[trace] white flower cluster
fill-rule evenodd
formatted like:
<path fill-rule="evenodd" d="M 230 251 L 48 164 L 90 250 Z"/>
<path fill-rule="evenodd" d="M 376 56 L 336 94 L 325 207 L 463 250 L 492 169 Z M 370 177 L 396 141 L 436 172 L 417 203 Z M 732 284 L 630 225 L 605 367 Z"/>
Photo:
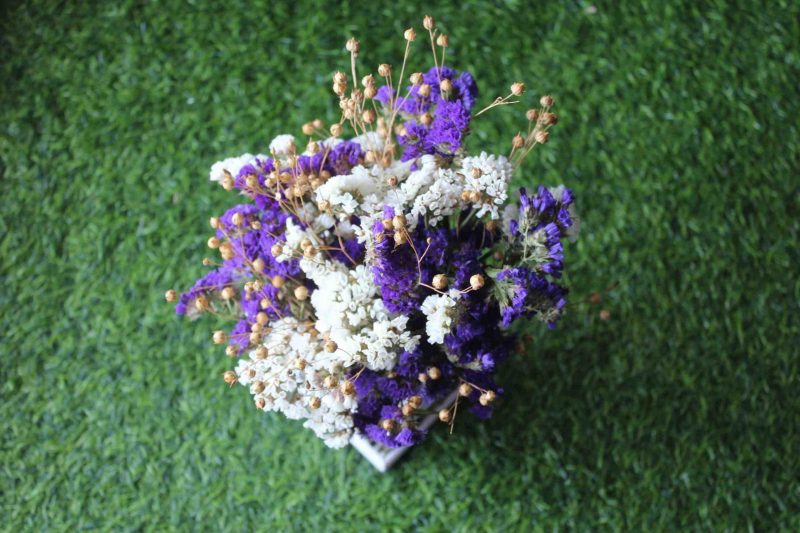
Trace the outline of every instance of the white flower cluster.
<path fill-rule="evenodd" d="M 453 325 L 457 310 L 457 301 L 460 297 L 460 291 L 452 289 L 446 294 L 433 294 L 427 297 L 423 302 L 421 308 L 422 313 L 426 316 L 426 333 L 431 344 L 443 344 L 444 340 L 444 336 L 450 333 Z"/>
<path fill-rule="evenodd" d="M 341 447 L 348 443 L 353 427 L 351 414 L 356 406 L 355 395 L 345 395 L 338 387 L 326 387 L 325 378 L 332 375 L 335 368 L 333 357 L 323 350 L 323 343 L 312 335 L 302 324 L 292 317 L 287 317 L 274 323 L 269 333 L 265 335 L 261 345 L 268 351 L 264 354 L 256 350 L 240 360 L 235 370 L 239 384 L 249 387 L 257 406 L 266 411 L 279 411 L 292 419 L 306 419 L 305 427 L 310 428 L 331 447 Z"/>
<path fill-rule="evenodd" d="M 227 172 L 234 178 L 238 175 L 239 171 L 246 165 L 255 163 L 256 159 L 266 160 L 267 156 L 263 155 L 259 155 L 255 156 L 249 153 L 245 153 L 237 157 L 228 158 L 213 164 L 210 171 L 209 178 L 212 181 L 221 182 Z"/>

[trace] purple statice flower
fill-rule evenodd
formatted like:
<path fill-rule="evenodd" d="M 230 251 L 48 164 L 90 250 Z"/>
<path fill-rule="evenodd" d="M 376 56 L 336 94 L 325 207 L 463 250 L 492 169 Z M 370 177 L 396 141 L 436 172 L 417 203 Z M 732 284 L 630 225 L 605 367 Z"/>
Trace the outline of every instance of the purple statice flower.
<path fill-rule="evenodd" d="M 181 294 L 176 307 L 176 314 L 181 315 L 185 315 L 191 311 L 190 306 L 198 296 L 216 291 L 220 291 L 226 286 L 232 283 L 234 278 L 232 270 L 222 267 L 211 271 L 196 281 L 193 287 L 188 291 Z"/>
<path fill-rule="evenodd" d="M 433 121 L 426 137 L 426 143 L 434 148 L 436 152 L 442 155 L 449 155 L 459 150 L 462 146 L 463 139 L 469 127 L 471 117 L 469 112 L 460 101 L 443 101 L 437 104 Z"/>
<path fill-rule="evenodd" d="M 524 188 L 520 188 L 520 217 L 524 216 L 529 219 L 531 227 L 538 229 L 541 225 L 552 222 L 556 223 L 562 232 L 573 225 L 568 209 L 574 202 L 574 195 L 570 189 L 564 187 L 560 192 L 561 199 L 556 199 L 548 188 L 540 185 L 535 195 L 529 196 Z"/>
<path fill-rule="evenodd" d="M 333 175 L 345 175 L 350 173 L 351 169 L 361 163 L 365 155 L 364 151 L 360 144 L 352 141 L 342 141 L 337 144 L 327 153 L 327 158 L 323 155 L 324 161 L 323 169 L 328 171 Z M 324 154 L 325 150 L 323 149 L 316 155 Z"/>
<path fill-rule="evenodd" d="M 452 89 L 448 95 L 448 100 L 460 102 L 467 112 L 471 111 L 478 95 L 478 87 L 471 73 L 465 71 L 459 74 L 456 70 L 446 66 L 432 67 L 422 76 L 425 83 L 431 86 L 431 97 L 434 103 L 438 104 L 443 100 L 440 89 L 440 80 L 447 79 L 451 81 Z"/>
<path fill-rule="evenodd" d="M 267 177 L 274 169 L 274 162 L 272 158 L 268 157 L 263 158 L 257 157 L 253 163 L 245 165 L 240 169 L 238 173 L 234 178 L 234 187 L 241 190 L 247 190 L 246 178 L 252 175 L 257 177 L 260 186 L 264 187 L 266 182 Z"/>
<path fill-rule="evenodd" d="M 502 318 L 501 323 L 503 328 L 509 327 L 516 319 L 538 315 L 552 328 L 566 304 L 566 289 L 538 275 L 533 271 L 525 267 L 505 268 L 497 274 L 498 293 Z"/>
<path fill-rule="evenodd" d="M 399 96 L 396 91 L 393 92 L 388 86 L 384 85 L 379 88 L 374 99 L 386 106 L 390 105 L 392 98 L 394 98 L 394 106 L 402 113 L 413 115 L 421 115 L 429 110 L 432 102 L 432 95 L 426 96 L 419 95 L 419 86 L 410 86 L 407 90 L 409 96 Z"/>

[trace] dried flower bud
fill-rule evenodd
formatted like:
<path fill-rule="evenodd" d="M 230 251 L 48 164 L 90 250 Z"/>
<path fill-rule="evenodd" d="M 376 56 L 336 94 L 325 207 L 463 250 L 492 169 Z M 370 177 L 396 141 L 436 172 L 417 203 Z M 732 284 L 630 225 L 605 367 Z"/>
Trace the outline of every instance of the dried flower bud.
<path fill-rule="evenodd" d="M 524 138 L 518 133 L 512 140 L 512 144 L 513 148 L 518 149 L 522 148 L 524 146 L 525 142 Z"/>
<path fill-rule="evenodd" d="M 340 384 L 340 389 L 341 393 L 347 396 L 350 396 L 356 393 L 355 385 L 351 381 L 347 380 Z"/>
<path fill-rule="evenodd" d="M 434 27 L 434 20 L 431 16 L 427 15 L 423 18 L 423 26 L 426 30 L 431 31 Z"/>
<path fill-rule="evenodd" d="M 252 384 L 252 389 L 255 394 L 259 394 L 265 390 L 266 386 L 267 385 L 263 382 L 261 381 L 257 381 Z"/>
<path fill-rule="evenodd" d="M 259 257 L 255 259 L 252 263 L 252 267 L 255 272 L 259 273 L 263 272 L 264 268 L 265 268 L 265 264 L 264 260 Z"/>
<path fill-rule="evenodd" d="M 316 409 L 320 408 L 321 404 L 321 399 L 318 397 L 312 397 L 309 402 L 309 407 L 312 409 Z"/>
<path fill-rule="evenodd" d="M 475 274 L 470 277 L 470 285 L 473 290 L 479 290 L 484 286 L 485 282 L 484 277 L 480 274 Z"/>
<path fill-rule="evenodd" d="M 177 293 L 175 290 L 171 289 L 166 291 L 164 296 L 167 303 L 168 302 L 174 302 L 177 298 Z"/>
<path fill-rule="evenodd" d="M 431 367 L 427 369 L 427 373 L 429 377 L 433 380 L 438 380 L 442 375 L 441 370 L 437 367 Z"/>
<path fill-rule="evenodd" d="M 221 244 L 219 249 L 221 257 L 225 260 L 232 259 L 235 255 L 235 253 L 232 244 L 228 242 Z"/>
<path fill-rule="evenodd" d="M 233 189 L 235 185 L 235 181 L 233 177 L 229 174 L 227 174 L 222 178 L 221 183 L 222 186 L 225 190 L 229 191 Z"/>
<path fill-rule="evenodd" d="M 267 309 L 272 306 L 271 305 L 271 301 L 267 298 L 262 298 L 262 299 L 259 304 L 262 310 L 263 309 Z"/>
<path fill-rule="evenodd" d="M 407 221 L 405 215 L 401 213 L 402 214 L 396 214 L 392 219 L 392 225 L 395 230 L 405 229 Z"/>
<path fill-rule="evenodd" d="M 558 117 L 557 115 L 553 113 L 547 112 L 542 115 L 542 122 L 546 125 L 550 126 L 554 125 L 558 123 Z"/>
<path fill-rule="evenodd" d="M 333 93 L 340 97 L 341 97 L 345 94 L 346 90 L 346 84 L 342 83 L 334 83 L 332 86 Z"/>
<path fill-rule="evenodd" d="M 449 44 L 449 39 L 447 35 L 443 34 L 442 34 L 438 36 L 436 41 L 437 45 L 438 45 L 442 47 L 447 47 Z"/>
<path fill-rule="evenodd" d="M 307 288 L 307 287 L 301 285 L 301 286 L 296 287 L 294 290 L 294 295 L 297 300 L 302 301 L 306 300 L 308 298 L 309 292 Z"/>
<path fill-rule="evenodd" d="M 206 296 L 205 295 L 201 295 L 196 298 L 195 302 L 195 306 L 198 311 L 204 311 L 208 309 L 209 307 L 209 302 Z"/>
<path fill-rule="evenodd" d="M 459 395 L 465 397 L 469 396 L 472 392 L 472 386 L 467 383 L 462 383 L 459 387 L 458 389 Z"/>
<path fill-rule="evenodd" d="M 420 408 L 423 402 L 422 397 L 420 396 L 414 395 L 416 396 L 412 396 L 408 399 L 408 403 L 416 408 Z"/>
<path fill-rule="evenodd" d="M 431 89 L 430 85 L 424 83 L 419 86 L 418 93 L 421 96 L 426 97 L 430 95 L 431 93 Z"/>
<path fill-rule="evenodd" d="M 374 122 L 376 118 L 376 114 L 374 110 L 372 109 L 367 109 L 362 112 L 362 119 L 366 124 L 370 124 Z"/>
<path fill-rule="evenodd" d="M 553 106 L 555 102 L 553 97 L 548 95 L 540 97 L 540 103 L 543 107 L 548 108 L 552 107 Z"/>
<path fill-rule="evenodd" d="M 312 121 L 312 124 L 315 129 L 321 129 L 324 127 L 324 123 L 323 121 L 319 119 L 316 119 Z"/>
<path fill-rule="evenodd" d="M 309 122 L 304 124 L 303 123 L 302 130 L 303 134 L 306 135 L 311 135 L 314 133 L 314 129 L 313 125 Z"/>
<path fill-rule="evenodd" d="M 225 332 L 221 330 L 220 330 L 213 332 L 212 339 L 215 344 L 224 344 L 227 340 L 227 336 Z"/>
<path fill-rule="evenodd" d="M 340 84 L 345 83 L 345 85 L 347 81 L 347 77 L 342 71 L 338 71 L 334 73 L 333 78 L 333 83 L 336 84 Z"/>
<path fill-rule="evenodd" d="M 391 65 L 385 63 L 379 65 L 378 70 L 379 75 L 383 77 L 388 77 L 391 73 L 392 69 Z"/>
<path fill-rule="evenodd" d="M 549 133 L 546 131 L 541 131 L 542 130 L 535 132 L 535 133 L 534 137 L 537 143 L 544 144 L 548 142 L 549 138 Z"/>
<path fill-rule="evenodd" d="M 432 286 L 438 290 L 444 290 L 448 285 L 448 280 L 445 274 L 436 274 L 433 278 L 432 282 Z"/>
<path fill-rule="evenodd" d="M 329 375 L 324 378 L 323 382 L 323 386 L 328 389 L 330 389 L 334 388 L 338 385 L 338 381 L 334 375 Z"/>
<path fill-rule="evenodd" d="M 431 124 L 433 120 L 433 116 L 428 112 L 426 112 L 420 117 L 420 121 L 422 124 L 427 126 Z"/>
<path fill-rule="evenodd" d="M 409 404 L 405 404 L 402 408 L 402 412 L 404 416 L 408 417 L 412 415 L 415 411 L 416 410 L 413 405 Z"/>
<path fill-rule="evenodd" d="M 210 217 L 209 221 L 209 225 L 214 229 L 218 229 L 219 227 L 219 218 L 217 217 Z"/>
<path fill-rule="evenodd" d="M 223 378 L 226 384 L 231 385 L 235 384 L 237 381 L 237 376 L 235 372 L 231 371 L 227 371 L 223 374 Z"/>
<path fill-rule="evenodd" d="M 366 87 L 374 86 L 376 83 L 374 76 L 372 74 L 368 74 L 362 78 L 361 82 L 363 86 L 363 87 L 368 88 Z"/>
<path fill-rule="evenodd" d="M 482 406 L 487 406 L 494 402 L 496 398 L 496 392 L 489 390 L 480 395 L 479 400 Z"/>
<path fill-rule="evenodd" d="M 228 347 L 227 345 L 225 352 L 228 357 L 234 357 L 238 355 L 238 351 L 236 346 L 234 345 L 229 345 Z"/>
<path fill-rule="evenodd" d="M 333 137 L 338 137 L 343 133 L 343 129 L 342 125 L 337 123 L 338 124 L 333 124 L 330 129 L 330 132 Z"/>
<path fill-rule="evenodd" d="M 426 373 L 422 372 L 418 374 L 418 380 L 422 383 L 426 383 L 428 380 L 428 376 Z"/>
<path fill-rule="evenodd" d="M 365 87 L 364 93 L 364 97 L 367 99 L 372 99 L 376 96 L 377 92 L 377 88 L 373 85 L 366 88 Z"/>
<path fill-rule="evenodd" d="M 306 149 L 308 152 L 316 154 L 320 151 L 320 149 L 319 145 L 316 141 L 310 140 L 307 144 Z"/>
<path fill-rule="evenodd" d="M 256 323 L 262 326 L 265 326 L 269 321 L 269 317 L 266 312 L 260 311 L 259 311 L 256 316 Z"/>
<path fill-rule="evenodd" d="M 408 42 L 412 42 L 415 41 L 417 35 L 415 30 L 412 26 L 412 28 L 409 28 L 404 31 L 404 37 Z"/>
<path fill-rule="evenodd" d="M 525 84 L 521 82 L 516 82 L 511 85 L 510 89 L 511 93 L 515 96 L 520 96 L 524 93 L 525 89 Z"/>
<path fill-rule="evenodd" d="M 251 332 L 249 336 L 249 340 L 251 344 L 255 345 L 260 343 L 261 341 L 261 334 L 258 332 Z"/>
<path fill-rule="evenodd" d="M 295 368 L 299 370 L 303 370 L 306 368 L 307 364 L 306 360 L 302 358 L 297 358 L 299 359 L 296 359 L 294 364 Z"/>
<path fill-rule="evenodd" d="M 216 249 L 220 247 L 220 241 L 217 237 L 213 236 L 212 237 L 208 239 L 207 243 L 208 247 L 212 249 Z"/>
<path fill-rule="evenodd" d="M 268 355 L 268 350 L 266 346 L 260 345 L 255 349 L 254 358 L 261 360 L 265 359 Z"/>
<path fill-rule="evenodd" d="M 448 409 L 443 409 L 439 411 L 438 416 L 439 420 L 446 423 L 450 422 L 452 418 L 452 414 L 450 410 Z"/>
<path fill-rule="evenodd" d="M 327 340 L 324 345 L 324 349 L 327 353 L 331 353 L 335 352 L 338 348 L 338 346 L 336 342 L 332 340 Z"/>
<path fill-rule="evenodd" d="M 255 400 L 255 407 L 260 410 L 264 409 L 266 405 L 266 401 L 264 397 L 260 397 Z"/>
<path fill-rule="evenodd" d="M 440 90 L 443 92 L 448 92 L 452 90 L 452 83 L 449 79 L 445 78 L 440 81 Z"/>
<path fill-rule="evenodd" d="M 251 332 L 258 333 L 259 333 L 263 330 L 263 326 L 257 322 L 256 322 L 252 324 L 251 324 L 250 328 Z"/>
<path fill-rule="evenodd" d="M 358 54 L 360 50 L 360 45 L 359 41 L 352 37 L 346 42 L 346 49 L 353 54 Z"/>
<path fill-rule="evenodd" d="M 382 223 L 384 230 L 388 231 L 392 230 L 393 226 L 393 222 L 391 218 L 387 218 L 382 220 Z"/>
<path fill-rule="evenodd" d="M 300 245 L 301 249 L 306 249 L 313 246 L 312 242 L 309 238 L 305 238 L 301 241 Z"/>
<path fill-rule="evenodd" d="M 391 187 L 396 187 L 398 184 L 398 180 L 397 176 L 392 175 L 387 178 L 387 184 Z"/>
<path fill-rule="evenodd" d="M 424 81 L 423 74 L 419 72 L 416 72 L 411 74 L 409 79 L 412 84 L 416 86 L 420 86 Z"/>
<path fill-rule="evenodd" d="M 277 257 L 281 255 L 283 251 L 283 248 L 281 244 L 275 243 L 277 244 L 272 245 L 271 250 L 270 250 L 273 257 Z"/>
<path fill-rule="evenodd" d="M 470 191 L 469 194 L 469 200 L 473 203 L 479 203 L 482 199 L 481 193 L 477 191 Z"/>
<path fill-rule="evenodd" d="M 611 316 L 610 310 L 606 309 L 602 309 L 599 314 L 599 318 L 604 321 L 606 321 L 610 320 Z"/>
<path fill-rule="evenodd" d="M 230 300 L 235 297 L 236 293 L 235 289 L 232 287 L 225 287 L 221 292 L 221 297 L 225 300 Z"/>
<path fill-rule="evenodd" d="M 396 245 L 399 246 L 405 244 L 408 240 L 406 235 L 405 232 L 401 232 L 399 231 L 394 233 L 394 240 Z"/>
<path fill-rule="evenodd" d="M 385 419 L 380 421 L 380 427 L 387 431 L 391 431 L 396 428 L 396 423 L 394 420 L 390 419 Z"/>
<path fill-rule="evenodd" d="M 245 179 L 246 186 L 251 189 L 257 188 L 259 184 L 257 176 L 253 175 L 247 175 Z"/>
<path fill-rule="evenodd" d="M 204 266 L 210 266 L 214 263 L 213 262 L 210 258 L 207 257 L 202 260 L 203 267 Z"/>

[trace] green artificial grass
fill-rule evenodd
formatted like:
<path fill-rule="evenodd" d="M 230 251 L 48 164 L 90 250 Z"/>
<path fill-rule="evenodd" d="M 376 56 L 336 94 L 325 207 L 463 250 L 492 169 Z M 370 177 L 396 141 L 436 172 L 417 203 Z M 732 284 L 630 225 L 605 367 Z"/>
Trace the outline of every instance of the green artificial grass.
<path fill-rule="evenodd" d="M 370 3 L 291 2 L 268 4 L 181 2 L 18 2 L 2 8 L 0 116 L 0 259 L 2 328 L 0 487 L 3 530 L 25 530 L 447 531 L 614 530 L 800 530 L 800 342 L 798 252 L 800 237 L 800 8 L 797 2 L 688 2 L 599 2 L 595 14 L 582 2 L 539 4 L 511 1 L 492 3 L 469 1 L 427 8 L 422 2 Z M 535 151 L 516 185 L 566 184 L 575 189 L 584 224 L 580 241 L 566 250 L 573 302 L 617 282 L 602 304 L 578 306 L 551 332 L 533 323 L 528 354 L 515 356 L 501 375 L 508 398 L 486 424 L 461 415 L 452 436 L 440 427 L 388 475 L 379 475 L 353 450 L 329 450 L 296 422 L 257 413 L 246 390 L 225 388 L 220 375 L 232 364 L 208 338 L 217 323 L 180 320 L 162 299 L 165 288 L 186 288 L 202 273 L 209 218 L 236 200 L 207 181 L 208 166 L 226 156 L 265 150 L 272 135 L 298 131 L 305 120 L 337 116 L 329 75 L 349 64 L 342 45 L 351 34 L 361 38 L 363 66 L 402 60 L 402 30 L 430 12 L 450 36 L 450 64 L 474 72 L 487 103 L 517 79 L 527 82 L 526 103 L 552 93 L 561 119 L 547 146 Z M 496 109 L 476 121 L 470 148 L 504 152 L 524 120 L 524 106 Z M 428 47 L 419 40 L 411 66 L 415 71 L 430 66 Z"/>

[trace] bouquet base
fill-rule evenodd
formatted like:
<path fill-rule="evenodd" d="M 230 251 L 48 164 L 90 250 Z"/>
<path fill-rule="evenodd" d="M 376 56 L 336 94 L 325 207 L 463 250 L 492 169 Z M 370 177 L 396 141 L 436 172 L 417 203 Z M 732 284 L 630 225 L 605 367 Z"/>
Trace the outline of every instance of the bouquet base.
<path fill-rule="evenodd" d="M 389 448 L 376 443 L 360 433 L 356 433 L 351 437 L 350 444 L 376 468 L 379 472 L 384 473 L 390 468 L 407 452 L 412 448 L 411 446 L 396 448 Z M 438 419 L 438 410 L 451 406 L 455 401 L 458 395 L 458 391 L 454 391 L 432 409 L 434 412 L 423 419 L 419 426 L 427 431 Z"/>

